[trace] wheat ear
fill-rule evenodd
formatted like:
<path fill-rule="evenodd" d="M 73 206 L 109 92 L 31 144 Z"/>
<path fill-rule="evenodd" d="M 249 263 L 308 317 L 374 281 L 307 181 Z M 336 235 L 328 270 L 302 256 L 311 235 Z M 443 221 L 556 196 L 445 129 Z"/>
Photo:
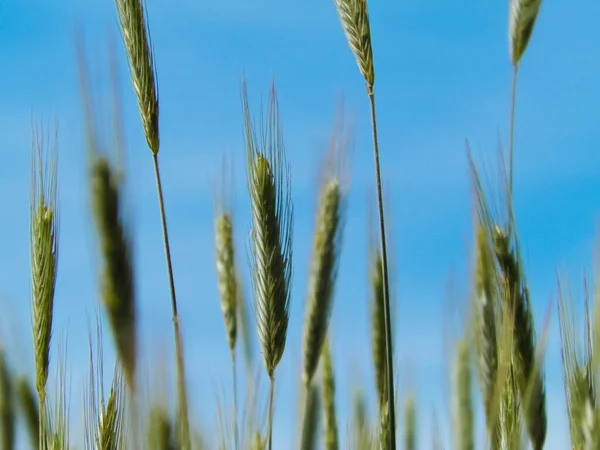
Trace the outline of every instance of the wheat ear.
<path fill-rule="evenodd" d="M 158 89 L 154 64 L 154 59 L 150 36 L 147 24 L 147 18 L 143 0 L 115 0 L 119 18 L 121 34 L 128 58 L 131 80 L 138 102 L 139 110 L 147 143 L 152 152 L 156 155 L 159 151 L 160 144 L 159 129 L 159 112 Z"/>
<path fill-rule="evenodd" d="M 95 154 L 90 168 L 91 194 L 94 215 L 103 262 L 103 268 L 101 282 L 101 301 L 106 310 L 116 345 L 118 356 L 123 366 L 129 388 L 135 392 L 135 378 L 137 354 L 136 333 L 136 314 L 132 251 L 132 242 L 123 218 L 121 186 L 115 169 L 104 155 Z"/>
<path fill-rule="evenodd" d="M 490 439 L 497 439 L 496 427 L 493 422 L 495 413 L 493 403 L 498 371 L 498 357 L 496 305 L 497 299 L 496 278 L 494 257 L 490 243 L 490 238 L 484 225 L 479 223 L 476 229 L 475 295 L 476 341 L 479 379 L 484 406 L 488 435 Z"/>
<path fill-rule="evenodd" d="M 32 147 L 32 162 L 30 208 L 30 235 L 32 298 L 32 326 L 34 346 L 34 357 L 36 376 L 36 389 L 38 394 L 39 410 L 42 417 L 45 413 L 46 395 L 46 387 L 48 378 L 50 346 L 52 330 L 55 289 L 57 279 L 59 227 L 57 200 L 57 156 L 56 137 L 50 146 L 46 145 L 38 132 L 34 128 Z M 39 440 L 44 436 L 44 421 L 40 420 Z"/>
<path fill-rule="evenodd" d="M 148 448 L 152 450 L 171 450 L 175 448 L 173 444 L 172 427 L 168 414 L 164 407 L 158 404 L 151 407 L 149 414 L 148 443 Z"/>
<path fill-rule="evenodd" d="M 249 110 L 246 86 L 242 83 L 242 98 L 245 128 L 248 182 L 251 204 L 252 219 L 251 242 L 252 266 L 251 270 L 254 292 L 254 308 L 259 340 L 262 348 L 266 371 L 270 379 L 269 410 L 269 450 L 272 444 L 271 434 L 272 430 L 274 381 L 274 372 L 284 352 L 289 318 L 290 292 L 292 264 L 293 205 L 291 198 L 291 185 L 289 167 L 286 159 L 279 119 L 275 86 L 272 85 L 267 117 L 263 126 L 260 140 L 256 139 Z"/>
<path fill-rule="evenodd" d="M 306 392 L 306 399 L 304 411 L 300 449 L 303 450 L 315 450 L 317 447 L 317 443 L 320 419 L 320 391 L 317 385 L 311 385 Z"/>
<path fill-rule="evenodd" d="M 319 364 L 322 346 L 326 335 L 332 308 L 339 259 L 341 251 L 345 219 L 346 201 L 346 188 L 342 185 L 343 167 L 345 157 L 347 140 L 344 136 L 340 136 L 340 130 L 334 129 L 331 138 L 327 164 L 321 185 L 319 202 L 316 217 L 313 239 L 311 265 L 310 264 L 305 317 L 303 331 L 303 380 L 305 387 L 309 385 Z"/>
<path fill-rule="evenodd" d="M 5 354 L 4 349 L 0 348 L 0 442 L 2 450 L 13 450 L 15 445 L 16 415 L 13 392 L 13 380 L 8 365 Z"/>
<path fill-rule="evenodd" d="M 325 450 L 339 450 L 338 429 L 335 404 L 335 379 L 332 356 L 331 352 L 330 339 L 326 338 L 324 342 L 321 356 L 322 372 L 322 392 L 324 435 L 324 446 Z"/>
<path fill-rule="evenodd" d="M 28 379 L 24 377 L 19 377 L 16 382 L 16 393 L 19 405 L 24 419 L 28 434 L 30 447 L 35 450 L 39 449 L 39 416 L 38 403 L 34 389 Z"/>
<path fill-rule="evenodd" d="M 547 426 L 545 391 L 542 376 L 536 368 L 535 341 L 535 333 L 528 287 L 523 283 L 524 276 L 522 272 L 517 250 L 511 250 L 509 236 L 500 227 L 496 227 L 493 235 L 494 247 L 497 260 L 503 276 L 503 289 L 505 306 L 512 317 L 514 338 L 514 360 L 518 385 L 521 396 L 528 399 L 525 414 L 525 421 L 532 445 L 535 450 L 539 450 L 543 448 L 546 436 Z M 533 389 L 530 393 L 529 387 Z"/>

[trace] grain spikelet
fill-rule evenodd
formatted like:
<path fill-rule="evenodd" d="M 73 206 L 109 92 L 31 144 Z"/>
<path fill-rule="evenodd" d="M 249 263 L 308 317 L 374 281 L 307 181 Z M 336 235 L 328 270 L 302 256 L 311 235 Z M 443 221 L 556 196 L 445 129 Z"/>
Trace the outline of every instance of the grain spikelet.
<path fill-rule="evenodd" d="M 533 31 L 541 4 L 541 0 L 510 0 L 509 23 L 509 38 L 510 44 L 509 53 L 512 64 L 516 67 L 518 66 L 522 57 L 525 52 Z"/>
<path fill-rule="evenodd" d="M 334 162 L 326 170 L 322 183 L 313 239 L 312 255 L 306 304 L 306 313 L 303 330 L 303 381 L 306 386 L 310 384 L 319 363 L 322 345 L 326 335 L 333 302 L 333 298 L 343 235 L 346 199 L 341 183 L 339 169 Z M 336 157 L 343 158 L 344 149 L 339 147 L 335 130 L 332 139 L 332 145 L 329 150 L 330 162 Z"/>
<path fill-rule="evenodd" d="M 101 285 L 101 299 L 108 316 L 119 358 L 121 362 L 129 388 L 135 391 L 135 375 L 137 355 L 135 313 L 135 298 L 133 277 L 132 246 L 123 218 L 121 186 L 115 170 L 104 155 L 94 154 L 90 171 L 92 204 L 103 262 Z"/>
<path fill-rule="evenodd" d="M 48 378 L 50 345 L 52 333 L 53 312 L 58 260 L 58 231 L 57 186 L 56 179 L 57 163 L 56 140 L 48 147 L 35 129 L 33 130 L 30 211 L 30 233 L 32 296 L 32 321 L 34 348 L 34 356 L 36 375 L 36 388 L 38 393 L 40 404 L 44 404 L 46 395 L 46 386 Z"/>
<path fill-rule="evenodd" d="M 335 403 L 335 378 L 329 338 L 326 338 L 323 346 L 321 358 L 322 358 L 322 394 L 324 421 L 324 446 L 325 450 L 339 450 L 338 431 Z"/>
<path fill-rule="evenodd" d="M 453 378 L 453 412 L 455 440 L 455 444 L 454 448 L 457 450 L 474 450 L 474 430 L 473 421 L 474 419 L 471 387 L 470 354 L 470 349 L 466 340 L 462 340 L 458 343 L 454 369 Z"/>
<path fill-rule="evenodd" d="M 15 443 L 15 436 L 16 414 L 13 393 L 13 382 L 6 358 L 4 350 L 0 348 L 0 444 L 2 449 L 13 450 Z"/>
<path fill-rule="evenodd" d="M 39 414 L 37 398 L 31 383 L 24 377 L 18 377 L 16 384 L 16 393 L 19 405 L 23 415 L 28 434 L 30 447 L 35 450 L 39 449 Z"/>
<path fill-rule="evenodd" d="M 288 327 L 292 262 L 293 206 L 291 199 L 291 187 L 288 163 L 285 158 L 283 139 L 280 128 L 275 86 L 272 87 L 266 121 L 263 125 L 260 141 L 256 139 L 249 110 L 246 87 L 242 84 L 242 95 L 246 143 L 248 184 L 251 201 L 252 219 L 251 241 L 252 277 L 254 292 L 254 307 L 259 339 L 268 376 L 272 378 L 276 367 L 284 352 Z"/>
<path fill-rule="evenodd" d="M 158 154 L 160 145 L 159 128 L 159 103 L 153 52 L 147 23 L 147 17 L 144 6 L 144 0 L 115 0 L 120 24 L 121 33 L 128 59 L 132 84 L 136 94 L 141 118 L 147 143 L 154 155 Z"/>
<path fill-rule="evenodd" d="M 356 58 L 360 70 L 367 84 L 369 91 L 373 89 L 375 78 L 369 16 L 367 4 L 366 0 L 334 0 L 346 38 L 350 47 Z"/>

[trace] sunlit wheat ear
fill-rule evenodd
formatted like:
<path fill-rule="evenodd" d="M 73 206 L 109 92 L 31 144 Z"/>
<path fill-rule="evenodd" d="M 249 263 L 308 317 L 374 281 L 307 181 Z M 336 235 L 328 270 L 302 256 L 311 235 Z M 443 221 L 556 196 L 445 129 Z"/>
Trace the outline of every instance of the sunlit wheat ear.
<path fill-rule="evenodd" d="M 512 64 L 517 67 L 522 57 L 525 52 L 533 31 L 542 1 L 540 0 L 510 0 L 509 23 L 510 56 Z"/>
<path fill-rule="evenodd" d="M 58 256 L 58 234 L 57 185 L 56 181 L 57 163 L 57 155 L 55 141 L 48 146 L 34 129 L 33 133 L 30 211 L 30 234 L 32 297 L 32 321 L 36 378 L 36 387 L 41 405 L 45 402 L 49 365 L 50 341 L 51 341 L 55 290 L 57 274 Z"/>
<path fill-rule="evenodd" d="M 404 410 L 404 450 L 416 450 L 416 403 L 414 398 L 411 394 L 405 399 Z"/>
<path fill-rule="evenodd" d="M 147 18 L 143 0 L 115 0 L 120 24 L 120 28 L 128 59 L 132 85 L 136 94 L 141 118 L 147 143 L 152 152 L 156 155 L 159 151 L 160 144 L 159 129 L 159 110 L 158 89 L 155 78 L 156 77 L 153 54 L 149 32 L 147 25 Z"/>
<path fill-rule="evenodd" d="M 107 313 L 116 346 L 118 356 L 123 368 L 128 387 L 135 391 L 135 377 L 137 354 L 135 300 L 132 254 L 132 244 L 124 221 L 122 207 L 122 191 L 115 170 L 104 155 L 98 153 L 93 156 L 90 172 L 92 206 L 98 235 L 102 260 L 101 289 L 101 301 Z"/>
<path fill-rule="evenodd" d="M 17 398 L 24 420 L 28 436 L 30 448 L 38 450 L 39 446 L 39 417 L 38 402 L 33 388 L 28 379 L 24 377 L 17 378 L 16 387 L 16 392 Z"/>
<path fill-rule="evenodd" d="M 368 9 L 366 0 L 334 0 L 346 38 L 350 47 L 356 58 L 360 70 L 369 88 L 373 88 L 375 79 L 370 27 Z"/>
<path fill-rule="evenodd" d="M 325 450 L 339 450 L 338 430 L 335 401 L 335 379 L 333 363 L 329 339 L 327 337 L 323 345 L 321 357 L 322 371 L 322 393 L 323 413 L 324 435 L 324 446 Z"/>
<path fill-rule="evenodd" d="M 493 235 L 495 253 L 503 278 L 503 298 L 505 307 L 511 313 L 513 324 L 513 331 L 515 375 L 520 393 L 524 398 L 527 394 L 528 402 L 524 415 L 527 430 L 534 449 L 542 449 L 545 442 L 547 427 L 545 389 L 542 375 L 536 370 L 535 333 L 529 291 L 525 284 L 517 250 L 512 250 L 510 246 L 510 237 L 499 227 L 495 227 Z M 529 392 L 530 385 L 534 391 Z"/>
<path fill-rule="evenodd" d="M 472 384 L 470 364 L 470 349 L 466 340 L 462 340 L 458 343 L 455 358 L 453 376 L 453 425 L 455 445 L 453 448 L 457 450 L 474 450 L 474 420 L 472 396 Z"/>
<path fill-rule="evenodd" d="M 491 436 L 494 412 L 492 404 L 495 390 L 498 370 L 498 358 L 496 318 L 496 305 L 497 301 L 496 276 L 493 255 L 489 236 L 483 224 L 478 224 L 476 232 L 475 292 L 476 341 L 480 385 L 484 404 L 484 411 L 489 432 Z"/>
<path fill-rule="evenodd" d="M 262 127 L 260 139 L 256 138 L 249 110 L 246 87 L 242 84 L 242 94 L 246 144 L 248 183 L 252 215 L 251 248 L 252 277 L 254 292 L 254 307 L 259 339 L 267 373 L 271 379 L 284 351 L 288 327 L 292 265 L 293 207 L 291 197 L 291 185 L 289 167 L 286 160 L 282 134 L 280 126 L 275 87 L 272 88 L 267 115 Z"/>
<path fill-rule="evenodd" d="M 13 382 L 6 358 L 4 350 L 0 347 L 0 444 L 2 449 L 11 450 L 14 448 L 15 442 L 16 418 L 16 413 L 13 392 Z"/>
<path fill-rule="evenodd" d="M 320 429 L 320 414 L 321 410 L 320 405 L 320 392 L 318 386 L 314 385 L 311 385 L 306 392 L 306 399 L 304 411 L 302 431 L 300 450 L 315 450 L 317 447 L 317 441 Z"/>
<path fill-rule="evenodd" d="M 237 301 L 238 297 L 237 290 L 237 278 L 235 258 L 235 249 L 233 239 L 233 222 L 232 215 L 224 212 L 216 217 L 215 232 L 215 243 L 216 265 L 218 285 L 221 301 L 221 307 L 224 319 L 229 347 L 232 354 L 235 350 L 237 331 Z"/>

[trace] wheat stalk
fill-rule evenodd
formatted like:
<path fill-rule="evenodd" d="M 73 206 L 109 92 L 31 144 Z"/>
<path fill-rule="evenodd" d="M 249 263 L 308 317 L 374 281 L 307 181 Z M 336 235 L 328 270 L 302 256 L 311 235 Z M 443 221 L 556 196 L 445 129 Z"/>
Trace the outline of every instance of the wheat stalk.
<path fill-rule="evenodd" d="M 370 106 L 373 146 L 379 216 L 380 242 L 382 261 L 382 270 L 386 351 L 387 393 L 387 414 L 389 423 L 393 425 L 389 427 L 389 444 L 390 450 L 395 450 L 396 446 L 395 426 L 396 422 L 395 413 L 394 369 L 393 364 L 391 312 L 388 277 L 388 268 L 385 223 L 385 217 L 383 201 L 379 149 L 374 88 L 375 77 L 371 35 L 368 9 L 366 0 L 334 0 L 347 41 L 356 58 L 360 70 L 365 80 Z"/>
<path fill-rule="evenodd" d="M 293 205 L 291 199 L 291 185 L 288 164 L 285 159 L 283 139 L 280 126 L 275 85 L 272 85 L 267 116 L 262 128 L 260 140 L 256 139 L 248 104 L 246 85 L 242 83 L 242 96 L 247 162 L 248 184 L 251 202 L 252 220 L 251 241 L 252 277 L 254 292 L 254 307 L 259 341 L 262 348 L 266 372 L 270 379 L 269 408 L 269 450 L 272 444 L 271 434 L 272 430 L 274 379 L 274 372 L 284 352 L 289 318 L 290 292 L 292 264 Z"/>

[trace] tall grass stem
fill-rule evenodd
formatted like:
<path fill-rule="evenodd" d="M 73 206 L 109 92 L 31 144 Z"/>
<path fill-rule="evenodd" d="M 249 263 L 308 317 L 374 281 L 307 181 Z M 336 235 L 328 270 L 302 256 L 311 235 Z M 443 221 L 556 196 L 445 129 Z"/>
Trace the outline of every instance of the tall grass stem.
<path fill-rule="evenodd" d="M 384 210 L 381 180 L 376 113 L 375 97 L 372 86 L 367 85 L 367 91 L 370 102 L 373 142 L 374 157 L 378 200 L 379 220 L 382 261 L 383 290 L 384 298 L 384 310 L 386 341 L 386 357 L 387 379 L 389 428 L 389 449 L 396 450 L 395 423 L 396 425 L 395 412 L 394 381 L 393 364 L 392 340 L 391 319 L 391 313 L 388 278 L 387 248 L 386 243 Z"/>
<path fill-rule="evenodd" d="M 510 108 L 509 131 L 509 195 L 512 200 L 513 187 L 514 153 L 514 127 L 515 121 L 516 99 L 517 81 L 518 69 L 518 65 L 514 65 L 512 73 L 511 90 L 511 103 Z"/>
<path fill-rule="evenodd" d="M 167 225 L 162 185 L 158 161 L 158 154 L 153 152 L 153 160 L 160 213 L 165 253 L 169 282 L 169 287 L 170 293 L 175 340 L 178 404 L 178 416 L 182 442 L 181 443 L 183 449 L 186 450 L 190 449 L 189 442 L 189 427 L 187 407 L 187 399 L 185 383 L 185 374 L 183 352 L 183 346 L 178 313 L 175 287 Z"/>

